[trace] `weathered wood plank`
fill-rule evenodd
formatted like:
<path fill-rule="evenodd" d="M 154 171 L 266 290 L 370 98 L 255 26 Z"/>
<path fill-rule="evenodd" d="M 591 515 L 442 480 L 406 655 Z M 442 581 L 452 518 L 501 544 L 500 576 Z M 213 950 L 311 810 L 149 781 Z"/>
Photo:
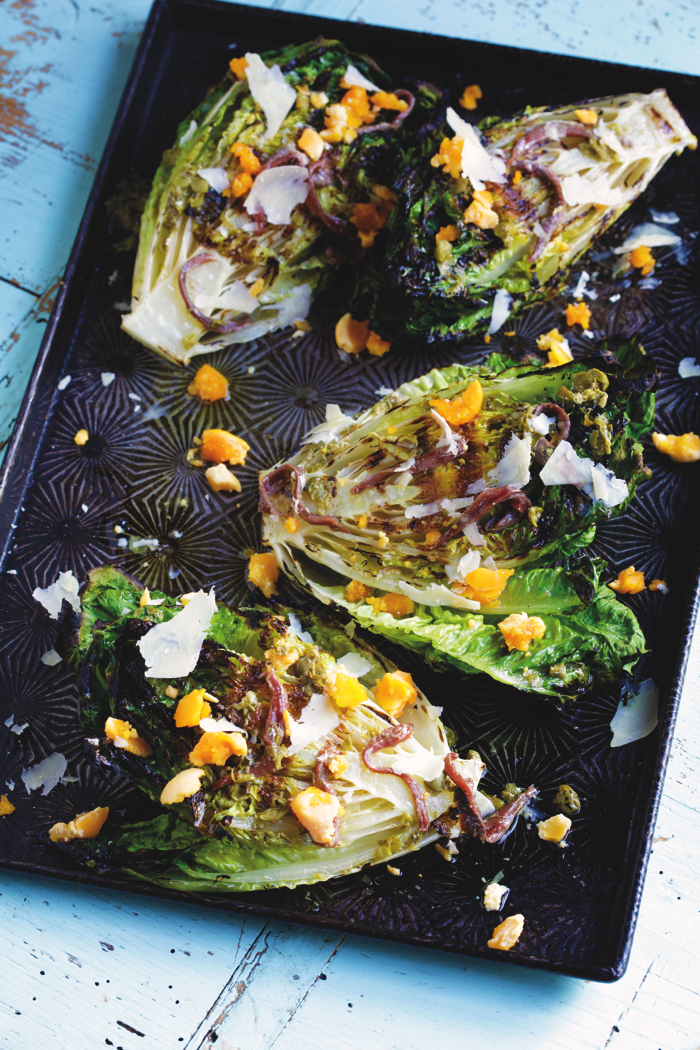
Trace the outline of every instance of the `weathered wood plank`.
<path fill-rule="evenodd" d="M 4 872 L 0 878 L 3 931 L 2 948 L 2 991 L 0 995 L 0 1044 L 4 1049 L 44 1047 L 48 1050 L 87 1050 L 106 1045 L 153 1050 L 183 1046 L 214 1002 L 232 970 L 245 958 L 263 927 L 263 921 L 79 886 L 73 887 L 41 878 Z"/>

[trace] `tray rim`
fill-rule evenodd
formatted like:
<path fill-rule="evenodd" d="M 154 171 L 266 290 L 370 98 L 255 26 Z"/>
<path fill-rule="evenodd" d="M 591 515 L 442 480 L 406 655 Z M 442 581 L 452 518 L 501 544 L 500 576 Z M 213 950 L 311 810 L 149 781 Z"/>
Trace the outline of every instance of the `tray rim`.
<path fill-rule="evenodd" d="M 404 29 L 214 0 L 154 0 L 151 8 L 104 149 L 17 418 L 0 475 L 0 573 L 6 561 L 16 519 L 56 403 L 56 387 L 66 362 L 51 360 L 53 344 L 107 178 L 119 137 L 127 120 L 134 95 L 158 36 L 181 13 L 205 10 L 234 19 L 265 18 L 283 26 L 338 26 L 338 37 L 364 31 L 398 40 L 422 37 L 454 47 L 461 43 L 475 45 L 502 59 L 510 55 L 542 56 L 565 64 L 628 71 L 636 76 L 663 78 L 664 82 L 700 87 L 700 76 L 627 64 Z M 326 929 L 470 957 L 601 982 L 614 982 L 624 975 L 629 961 L 660 803 L 695 628 L 700 612 L 700 565 L 696 566 L 682 621 L 685 639 L 676 659 L 664 719 L 657 727 L 659 743 L 649 784 L 649 797 L 637 823 L 640 845 L 633 869 L 624 875 L 629 889 L 613 962 L 609 965 L 585 964 L 500 952 L 481 946 L 457 947 L 410 933 L 374 929 L 360 924 L 295 913 L 257 903 L 247 904 L 240 894 L 235 899 L 175 891 L 112 877 L 49 866 L 27 860 L 0 857 L 0 868 L 136 894 L 144 897 L 209 907 L 322 929 Z M 32 433 L 35 399 L 48 397 L 49 407 L 39 431 Z M 27 444 L 34 450 L 27 458 Z M 311 30 L 303 38 L 315 35 Z"/>

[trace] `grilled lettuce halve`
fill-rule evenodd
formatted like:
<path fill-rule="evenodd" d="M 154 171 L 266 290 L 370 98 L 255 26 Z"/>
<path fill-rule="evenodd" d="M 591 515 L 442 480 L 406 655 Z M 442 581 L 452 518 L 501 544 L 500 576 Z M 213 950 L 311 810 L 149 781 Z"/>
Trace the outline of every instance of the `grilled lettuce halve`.
<path fill-rule="evenodd" d="M 66 607 L 61 646 L 78 678 L 81 722 L 96 759 L 128 776 L 156 804 L 167 782 L 194 763 L 190 755 L 210 725 L 177 728 L 174 715 L 182 698 L 196 689 L 206 689 L 212 719 L 226 719 L 247 738 L 246 754 L 203 765 L 199 791 L 147 821 L 119 827 L 110 820 L 94 842 L 74 842 L 69 848 L 75 856 L 177 889 L 229 892 L 320 881 L 395 857 L 449 835 L 458 822 L 457 804 L 470 809 L 456 785 L 466 776 L 482 823 L 475 831 L 473 811 L 465 823 L 488 842 L 503 836 L 528 798 L 513 808 L 492 803 L 476 790 L 484 766 L 473 753 L 462 763 L 453 752 L 439 713 L 420 692 L 396 719 L 376 702 L 370 689 L 396 666 L 328 618 L 308 614 L 302 623 L 286 611 L 252 610 L 240 613 L 220 604 L 208 628 L 195 669 L 182 679 L 148 678 L 139 643 L 159 624 L 168 623 L 184 609 L 181 600 L 144 592 L 139 582 L 111 567 L 92 571 L 79 618 Z M 333 794 L 340 804 L 334 844 L 322 845 L 312 839 L 290 810 L 291 800 L 314 785 Z M 137 754 L 128 750 L 126 737 L 105 735 L 108 718 L 127 723 L 138 736 Z"/>
<path fill-rule="evenodd" d="M 415 96 L 402 88 L 393 93 L 386 75 L 367 59 L 348 51 L 340 42 L 320 40 L 260 55 L 248 54 L 179 126 L 174 147 L 165 152 L 143 214 L 133 281 L 131 311 L 122 319 L 123 328 L 137 340 L 170 359 L 185 365 L 192 356 L 253 339 L 306 318 L 313 291 L 332 266 L 362 253 L 359 227 L 385 222 L 396 172 L 403 167 L 404 120 L 411 114 Z M 354 204 L 366 205 L 357 224 Z M 349 75 L 355 88 L 341 87 L 341 80 Z M 350 89 L 358 96 L 341 105 Z M 371 82 L 380 94 L 361 84 Z M 373 239 L 369 228 L 363 243 Z"/>
<path fill-rule="evenodd" d="M 391 217 L 388 243 L 368 261 L 358 280 L 351 308 L 354 318 L 369 318 L 372 330 L 406 345 L 456 339 L 485 329 L 491 323 L 496 295 L 500 295 L 497 324 L 526 306 L 559 292 L 572 265 L 645 189 L 667 160 L 687 147 L 694 149 L 698 142 L 662 88 L 647 95 L 634 93 L 555 108 L 529 108 L 511 119 L 486 119 L 480 132 L 468 126 L 452 109 L 434 141 L 433 161 L 416 156 L 397 183 L 398 201 Z M 480 190 L 494 199 L 473 210 L 481 225 L 464 216 Z M 460 159 L 456 141 L 465 143 Z"/>
<path fill-rule="evenodd" d="M 260 477 L 265 542 L 271 545 L 280 565 L 318 598 L 345 607 L 360 624 L 421 652 L 430 662 L 448 661 L 469 672 L 485 672 L 522 690 L 568 696 L 619 677 L 644 649 L 644 640 L 633 613 L 600 581 L 601 564 L 586 559 L 577 565 L 570 559 L 594 539 L 597 524 L 625 510 L 639 482 L 648 477 L 638 439 L 653 421 L 654 371 L 641 354 L 628 373 L 617 363 L 600 358 L 601 369 L 582 362 L 556 368 L 517 366 L 498 373 L 454 365 L 410 381 L 352 420 L 329 408 L 329 421 L 310 433 L 300 451 Z M 512 613 L 542 617 L 546 633 L 524 650 L 508 651 L 498 624 Z M 442 415 L 476 384 L 481 387 L 482 406 L 470 423 L 451 426 Z"/>

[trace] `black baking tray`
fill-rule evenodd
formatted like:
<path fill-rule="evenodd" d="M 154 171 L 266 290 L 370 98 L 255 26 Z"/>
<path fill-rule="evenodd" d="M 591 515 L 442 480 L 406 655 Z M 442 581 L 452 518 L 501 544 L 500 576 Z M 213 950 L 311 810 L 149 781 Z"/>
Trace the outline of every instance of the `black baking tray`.
<path fill-rule="evenodd" d="M 376 393 L 438 365 L 479 360 L 487 348 L 474 340 L 457 349 L 390 354 L 381 359 L 342 361 L 334 348 L 332 325 L 321 323 L 301 340 L 287 332 L 207 358 L 230 378 L 232 400 L 205 407 L 185 395 L 191 373 L 162 361 L 120 332 L 120 316 L 129 298 L 133 251 L 118 250 L 106 203 L 137 177 L 150 180 L 180 121 L 219 77 L 233 51 L 256 51 L 326 35 L 375 57 L 395 80 L 418 76 L 449 88 L 454 101 L 469 82 L 482 85 L 481 113 L 508 114 L 520 108 L 665 86 L 695 134 L 700 133 L 700 79 L 473 42 L 200 0 L 157 0 L 151 11 L 8 451 L 0 498 L 0 786 L 18 808 L 0 822 L 0 864 L 9 868 L 324 927 L 598 980 L 616 980 L 627 965 L 698 604 L 697 539 L 698 467 L 677 465 L 647 449 L 653 475 L 627 514 L 600 528 L 595 546 L 615 572 L 630 564 L 669 583 L 669 596 L 647 591 L 630 599 L 652 648 L 639 672 L 660 684 L 659 726 L 647 739 L 611 751 L 609 726 L 620 693 L 598 692 L 566 707 L 455 671 L 436 676 L 407 652 L 399 656 L 428 694 L 439 701 L 461 747 L 476 747 L 487 760 L 490 791 L 507 781 L 536 784 L 546 800 L 563 781 L 575 787 L 584 802 L 565 851 L 546 846 L 522 822 L 502 845 L 491 847 L 468 841 L 450 866 L 431 848 L 401 859 L 398 879 L 381 866 L 315 886 L 221 897 L 176 893 L 78 869 L 48 845 L 48 827 L 98 804 L 109 804 L 114 819 L 133 819 L 143 805 L 132 786 L 109 771 L 96 771 L 84 755 L 73 679 L 63 664 L 49 668 L 39 658 L 53 646 L 55 625 L 31 595 L 70 567 L 79 578 L 95 565 L 111 562 L 174 594 L 212 583 L 220 600 L 244 601 L 246 555 L 260 546 L 255 474 L 289 452 L 306 429 L 320 421 L 327 401 L 352 412 L 376 400 Z M 700 351 L 700 199 L 697 154 L 673 159 L 608 237 L 616 240 L 652 207 L 679 214 L 682 250 L 661 252 L 652 288 L 627 287 L 614 305 L 603 292 L 595 308 L 597 326 L 613 339 L 638 334 L 660 369 L 659 428 L 680 434 L 699 427 L 700 379 L 679 379 L 677 362 Z M 244 435 L 252 446 L 239 498 L 214 494 L 183 458 L 193 435 L 214 424 Z M 496 919 L 479 904 L 483 884 L 501 870 L 510 889 L 507 913 L 524 912 L 525 929 L 517 948 L 505 954 L 485 947 Z M 21 771 L 56 750 L 67 756 L 74 780 L 28 797 L 21 780 Z M 489 348 L 514 340 L 521 349 L 561 320 L 561 303 L 530 309 Z M 125 536 L 158 540 L 155 549 L 118 545 Z M 10 715 L 28 728 L 19 736 L 3 724 Z M 85 426 L 92 438 L 82 450 L 72 439 Z M 587 340 L 573 338 L 575 355 L 584 353 Z M 105 388 L 102 371 L 117 374 Z"/>

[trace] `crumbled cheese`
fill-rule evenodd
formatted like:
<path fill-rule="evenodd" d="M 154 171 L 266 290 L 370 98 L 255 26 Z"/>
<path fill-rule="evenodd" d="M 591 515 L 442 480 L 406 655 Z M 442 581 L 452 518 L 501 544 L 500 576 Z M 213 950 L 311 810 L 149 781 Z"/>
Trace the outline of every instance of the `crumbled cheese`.
<path fill-rule="evenodd" d="M 319 742 L 329 735 L 340 723 L 338 712 L 329 697 L 325 694 L 318 694 L 314 693 L 300 715 L 299 720 L 289 719 L 291 745 L 287 752 L 290 756 L 296 754 L 311 743 Z"/>
<path fill-rule="evenodd" d="M 355 86 L 365 88 L 367 91 L 378 92 L 380 89 L 365 77 L 361 74 L 359 70 L 351 64 L 347 68 L 342 79 L 342 86 L 346 85 L 349 87 Z"/>
<path fill-rule="evenodd" d="M 247 61 L 246 75 L 252 97 L 264 112 L 267 126 L 263 141 L 274 137 L 296 100 L 296 90 L 286 82 L 279 65 L 275 64 L 271 67 L 266 66 L 257 53 L 246 53 L 245 57 Z"/>
<path fill-rule="evenodd" d="M 205 168 L 197 170 L 197 173 L 210 187 L 220 194 L 229 187 L 229 178 L 227 172 L 220 168 Z"/>
<path fill-rule="evenodd" d="M 201 590 L 194 594 L 184 609 L 168 621 L 154 626 L 137 644 L 146 664 L 146 672 L 149 677 L 168 679 L 188 676 L 196 665 L 206 633 L 217 608 L 213 589 L 207 595 Z"/>
<path fill-rule="evenodd" d="M 67 600 L 76 612 L 80 612 L 81 604 L 78 596 L 79 582 L 74 576 L 72 570 L 60 573 L 57 580 L 47 588 L 36 588 L 31 596 L 47 610 L 51 618 L 57 619 L 62 607 L 63 599 Z"/>
<path fill-rule="evenodd" d="M 393 876 L 397 877 L 401 875 L 401 870 L 393 866 L 387 864 L 387 872 Z"/>
<path fill-rule="evenodd" d="M 510 313 L 512 297 L 505 289 L 497 289 L 494 299 L 491 318 L 488 331 L 489 336 L 495 333 L 502 327 Z"/>
<path fill-rule="evenodd" d="M 510 890 L 504 885 L 493 882 L 486 885 L 484 889 L 484 897 L 483 901 L 485 910 L 490 911 L 500 911 L 504 898 Z"/>
<path fill-rule="evenodd" d="M 292 210 L 305 201 L 309 191 L 309 177 L 306 168 L 300 166 L 283 165 L 261 171 L 247 197 L 245 203 L 246 212 L 253 216 L 262 211 L 268 222 L 274 225 L 286 225 L 290 223 Z"/>
<path fill-rule="evenodd" d="M 700 376 L 700 366 L 695 357 L 689 357 L 682 358 L 678 366 L 678 374 L 682 379 Z"/>
<path fill-rule="evenodd" d="M 622 245 L 612 250 L 617 254 L 630 252 L 639 247 L 651 248 L 677 245 L 681 240 L 679 235 L 653 223 L 644 223 L 635 227 L 628 235 Z"/>
<path fill-rule="evenodd" d="M 320 441 L 326 444 L 336 440 L 340 434 L 355 422 L 353 418 L 344 414 L 337 404 L 329 403 L 326 407 L 326 417 L 325 422 L 318 425 L 311 430 L 302 441 L 302 445 Z"/>
<path fill-rule="evenodd" d="M 46 795 L 60 782 L 73 781 L 77 778 L 66 778 L 67 760 L 63 754 L 55 752 L 45 759 L 23 771 L 22 778 L 28 793 L 42 787 L 42 795 Z"/>
<path fill-rule="evenodd" d="M 52 648 L 46 652 L 41 657 L 41 662 L 47 666 L 54 666 L 61 662 L 62 658 L 58 652 Z"/>
<path fill-rule="evenodd" d="M 502 456 L 496 467 L 487 473 L 493 486 L 510 485 L 521 488 L 530 482 L 531 436 L 528 432 L 521 439 L 514 432 L 506 445 Z"/>
<path fill-rule="evenodd" d="M 345 673 L 359 679 L 366 675 L 371 668 L 371 664 L 366 658 L 355 652 L 349 652 L 338 660 L 338 666 L 342 668 Z"/>
<path fill-rule="evenodd" d="M 655 729 L 658 722 L 658 703 L 659 689 L 650 677 L 625 693 L 610 724 L 613 735 L 610 746 L 619 747 L 646 737 Z"/>
<path fill-rule="evenodd" d="M 473 126 L 462 119 L 450 106 L 446 114 L 446 120 L 457 136 L 463 139 L 461 160 L 462 168 L 462 177 L 469 179 L 475 191 L 482 191 L 486 188 L 484 182 L 505 183 L 505 162 L 499 157 L 489 154 L 482 144 L 478 135 Z"/>

